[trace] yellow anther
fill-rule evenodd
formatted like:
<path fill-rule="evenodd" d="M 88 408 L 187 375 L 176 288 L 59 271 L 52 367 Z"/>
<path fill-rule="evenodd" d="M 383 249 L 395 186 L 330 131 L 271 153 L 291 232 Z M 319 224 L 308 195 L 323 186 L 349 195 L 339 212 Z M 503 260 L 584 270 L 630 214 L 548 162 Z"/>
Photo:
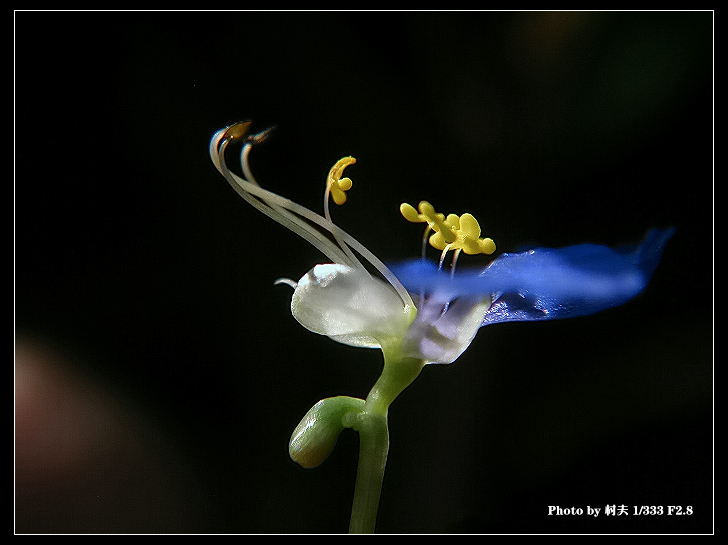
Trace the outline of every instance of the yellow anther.
<path fill-rule="evenodd" d="M 474 255 L 482 253 L 489 255 L 495 251 L 496 247 L 494 241 L 489 238 L 480 238 L 481 230 L 478 222 L 473 215 L 467 213 L 460 216 L 458 225 L 455 230 L 456 236 L 456 241 L 450 244 L 448 249 L 458 250 L 459 249 L 470 255 Z"/>
<path fill-rule="evenodd" d="M 429 238 L 429 242 L 432 247 L 443 252 L 443 257 L 449 250 L 462 251 L 469 255 L 484 254 L 489 255 L 495 252 L 496 248 L 494 241 L 489 238 L 480 238 L 481 230 L 475 217 L 467 213 L 460 216 L 453 214 L 445 216 L 441 213 L 437 213 L 432 205 L 426 201 L 421 201 L 417 210 L 412 206 L 406 203 L 400 204 L 400 211 L 404 218 L 413 223 L 427 223 L 429 230 L 435 231 Z"/>
<path fill-rule="evenodd" d="M 432 247 L 439 250 L 451 249 L 453 244 L 455 244 L 457 240 L 457 234 L 460 228 L 460 217 L 455 214 L 450 214 L 442 221 L 445 228 L 436 232 L 429 238 L 429 242 Z"/>
<path fill-rule="evenodd" d="M 408 221 L 414 223 L 418 223 L 424 221 L 419 214 L 415 208 L 411 205 L 407 203 L 402 203 L 400 206 L 400 211 L 404 218 Z"/>
<path fill-rule="evenodd" d="M 455 234 L 442 213 L 437 213 L 432 205 L 426 201 L 421 201 L 418 206 L 419 212 L 412 206 L 406 203 L 400 204 L 400 211 L 404 218 L 413 223 L 427 223 L 428 228 L 432 230 L 448 243 L 455 241 Z"/>
<path fill-rule="evenodd" d="M 343 172 L 346 167 L 355 163 L 356 159 L 352 157 L 344 157 L 338 161 L 330 170 L 327 179 L 327 188 L 331 195 L 334 201 L 338 205 L 343 205 L 347 199 L 346 191 L 352 188 L 352 181 L 349 177 L 342 178 Z"/>

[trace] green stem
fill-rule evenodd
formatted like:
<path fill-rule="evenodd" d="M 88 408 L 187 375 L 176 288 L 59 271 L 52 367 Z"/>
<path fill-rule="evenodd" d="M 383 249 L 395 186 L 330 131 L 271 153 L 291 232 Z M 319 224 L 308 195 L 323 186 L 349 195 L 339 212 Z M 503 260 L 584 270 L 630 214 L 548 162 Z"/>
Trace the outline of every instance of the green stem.
<path fill-rule="evenodd" d="M 424 361 L 411 358 L 404 358 L 396 359 L 388 358 L 385 351 L 385 361 L 382 373 L 365 400 L 365 411 L 386 416 L 389 406 L 399 394 L 411 384 L 419 374 L 424 366 Z"/>
<path fill-rule="evenodd" d="M 389 437 L 386 415 L 377 415 L 369 413 L 361 413 L 355 426 L 360 435 L 360 451 L 349 532 L 354 533 L 374 533 L 385 468 L 389 446 Z"/>
<path fill-rule="evenodd" d="M 388 407 L 394 400 L 419 374 L 424 365 L 423 361 L 410 358 L 388 358 L 385 350 L 385 361 L 382 374 L 370 392 L 365 402 L 363 411 L 352 416 L 356 420 L 350 424 L 360 435 L 360 451 L 350 525 L 350 533 L 374 533 L 378 508 L 389 447 L 388 414 Z"/>

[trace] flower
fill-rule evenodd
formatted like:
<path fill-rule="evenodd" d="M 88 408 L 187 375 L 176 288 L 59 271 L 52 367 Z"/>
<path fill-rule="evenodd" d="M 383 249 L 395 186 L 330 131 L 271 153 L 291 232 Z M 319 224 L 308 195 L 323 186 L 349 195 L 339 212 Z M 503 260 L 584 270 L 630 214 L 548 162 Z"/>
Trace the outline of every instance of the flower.
<path fill-rule="evenodd" d="M 415 360 L 424 363 L 452 363 L 469 346 L 480 327 L 500 322 L 551 319 L 586 315 L 625 303 L 640 293 L 648 283 L 674 230 L 651 229 L 641 245 L 616 249 L 594 244 L 584 244 L 558 249 L 536 248 L 520 253 L 503 253 L 482 270 L 454 269 L 460 253 L 489 255 L 495 252 L 495 242 L 481 235 L 481 229 L 473 215 L 438 214 L 432 205 L 422 200 L 417 210 L 409 204 L 402 204 L 399 211 L 410 222 L 426 224 L 421 259 L 387 266 L 351 236 L 333 223 L 329 208 L 329 195 L 338 204 L 346 203 L 346 193 L 352 186 L 351 179 L 342 177 L 345 168 L 355 163 L 352 157 L 343 158 L 332 167 L 326 183 L 323 216 L 260 187 L 250 172 L 247 159 L 252 146 L 266 138 L 270 131 L 248 136 L 249 121 L 217 131 L 211 140 L 210 153 L 214 164 L 240 196 L 261 211 L 309 241 L 333 262 L 315 266 L 298 281 L 278 279 L 294 288 L 291 304 L 292 315 L 307 329 L 352 346 L 381 348 L 393 360 Z M 233 142 L 242 142 L 241 161 L 243 177 L 231 172 L 225 161 L 225 149 Z M 439 264 L 424 259 L 424 249 L 427 242 L 442 252 Z M 451 268 L 447 272 L 443 266 L 447 252 L 454 252 Z"/>
<path fill-rule="evenodd" d="M 405 202 L 399 210 L 408 222 L 425 224 L 421 259 L 387 266 L 344 230 L 332 223 L 328 197 L 343 206 L 353 182 L 342 174 L 356 159 L 344 156 L 329 170 L 324 193 L 323 216 L 259 186 L 249 169 L 248 156 L 253 146 L 267 138 L 270 131 L 249 135 L 250 122 L 241 122 L 216 132 L 210 141 L 210 155 L 215 166 L 239 195 L 258 210 L 297 233 L 321 251 L 332 262 L 316 265 L 297 282 L 283 277 L 275 282 L 292 286 L 291 313 L 305 328 L 351 346 L 381 348 L 385 360 L 381 374 L 365 399 L 346 396 L 328 397 L 317 402 L 300 421 L 289 441 L 289 457 L 305 468 L 316 467 L 328 457 L 343 429 L 351 428 L 360 434 L 360 450 L 350 525 L 350 533 L 374 532 L 389 445 L 388 412 L 391 403 L 416 378 L 427 363 L 452 363 L 464 352 L 482 326 L 505 321 L 549 319 L 589 314 L 624 303 L 644 290 L 673 231 L 652 229 L 639 247 L 617 249 L 587 243 L 560 249 L 537 248 L 521 253 L 499 255 L 484 270 L 455 270 L 460 253 L 493 255 L 497 247 L 491 238 L 481 236 L 481 226 L 472 214 L 441 214 L 427 201 L 420 202 L 417 209 Z M 229 145 L 241 142 L 240 159 L 243 177 L 229 170 L 225 158 Z M 441 251 L 439 264 L 425 260 L 426 243 Z M 449 251 L 453 256 L 448 272 L 444 263 Z"/>

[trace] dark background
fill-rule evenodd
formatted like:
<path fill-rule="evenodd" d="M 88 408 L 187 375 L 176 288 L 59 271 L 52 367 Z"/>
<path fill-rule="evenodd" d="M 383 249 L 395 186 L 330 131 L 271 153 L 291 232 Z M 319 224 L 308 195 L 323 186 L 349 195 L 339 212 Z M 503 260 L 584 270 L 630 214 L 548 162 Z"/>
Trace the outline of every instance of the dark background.
<path fill-rule="evenodd" d="M 303 470 L 288 458 L 287 442 L 300 417 L 319 399 L 334 395 L 366 396 L 382 365 L 380 352 L 343 346 L 304 330 L 289 314 L 290 288 L 272 285 L 280 275 L 296 279 L 322 259 L 316 251 L 242 202 L 210 164 L 207 145 L 215 130 L 242 119 L 278 128 L 250 159 L 259 182 L 280 194 L 319 211 L 326 172 L 339 157 L 351 154 L 359 161 L 346 172 L 355 181 L 347 206 L 334 210 L 335 220 L 385 261 L 418 256 L 421 230 L 399 217 L 398 204 L 426 199 L 445 212 L 472 212 L 503 252 L 522 246 L 637 242 L 650 227 L 678 227 L 648 290 L 629 304 L 590 317 L 547 323 L 502 324 L 483 329 L 465 354 L 450 366 L 429 366 L 390 409 L 391 450 L 379 513 L 379 532 L 627 533 L 644 532 L 712 532 L 713 192 L 713 14 L 709 12 L 521 12 L 435 13 L 15 12 L 15 532 L 311 533 L 347 531 L 359 439 L 345 431 L 331 457 L 316 470 Z M 547 516 L 549 506 L 599 507 L 628 505 L 630 516 Z M 633 507 L 692 505 L 691 516 L 634 516 Z M 467 264 L 486 264 L 483 255 Z"/>

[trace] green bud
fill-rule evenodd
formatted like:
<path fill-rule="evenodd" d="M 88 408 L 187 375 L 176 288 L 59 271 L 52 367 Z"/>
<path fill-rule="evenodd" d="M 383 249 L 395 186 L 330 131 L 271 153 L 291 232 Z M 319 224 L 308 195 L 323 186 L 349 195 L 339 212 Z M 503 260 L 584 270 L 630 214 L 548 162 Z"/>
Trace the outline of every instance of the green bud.
<path fill-rule="evenodd" d="M 338 396 L 321 400 L 312 407 L 297 426 L 292 435 L 289 445 L 289 453 L 291 458 L 305 468 L 317 467 L 326 459 L 333 449 L 340 433 L 346 427 L 351 427 L 352 418 L 346 415 L 362 413 L 365 400 L 344 396 Z"/>

